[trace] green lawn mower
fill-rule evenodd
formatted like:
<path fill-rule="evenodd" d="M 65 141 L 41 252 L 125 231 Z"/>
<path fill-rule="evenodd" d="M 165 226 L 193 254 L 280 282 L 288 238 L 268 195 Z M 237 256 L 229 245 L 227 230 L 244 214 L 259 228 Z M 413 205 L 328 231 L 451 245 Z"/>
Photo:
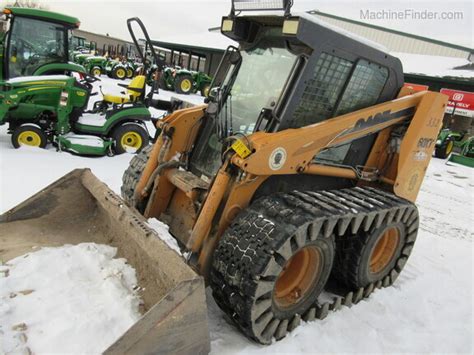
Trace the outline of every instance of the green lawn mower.
<path fill-rule="evenodd" d="M 200 92 L 202 96 L 207 97 L 209 93 L 210 86 L 212 81 L 211 77 L 202 72 L 192 71 L 186 69 L 167 67 L 164 70 L 160 80 L 160 88 L 173 91 L 180 94 L 187 94 Z"/>
<path fill-rule="evenodd" d="M 87 72 L 91 75 L 97 77 L 101 75 L 106 73 L 106 68 L 108 60 L 105 57 L 101 56 L 89 56 L 91 57 L 86 58 L 84 62 L 84 66 Z"/>
<path fill-rule="evenodd" d="M 453 131 L 448 129 L 441 130 L 435 145 L 435 156 L 441 159 L 445 159 L 455 150 L 460 151 L 464 145 L 465 141 L 469 139 L 467 132 L 461 132 Z"/>
<path fill-rule="evenodd" d="M 0 125 L 9 124 L 8 131 L 12 136 L 12 145 L 17 148 L 23 145 L 43 147 L 52 142 L 59 149 L 82 155 L 92 155 L 119 154 L 128 151 L 138 152 L 148 144 L 150 138 L 145 123 L 151 116 L 148 107 L 153 104 L 152 93 L 145 95 L 146 79 L 144 75 L 136 76 L 129 85 L 117 84 L 127 90 L 121 95 L 103 94 L 103 100 L 97 101 L 92 110 L 86 111 L 91 94 L 92 82 L 99 80 L 86 74 L 80 82 L 73 77 L 62 75 L 56 75 L 15 78 L 1 82 L 3 90 L 0 94 Z M 131 22 L 137 22 L 143 30 L 146 39 L 150 41 L 145 28 L 139 19 L 134 18 L 127 21 L 128 26 L 135 44 L 138 48 L 138 43 L 131 27 Z M 136 48 L 145 63 L 141 49 Z"/>
<path fill-rule="evenodd" d="M 110 78 L 119 79 L 117 80 L 130 79 L 134 77 L 135 71 L 135 67 L 130 63 L 128 61 L 112 60 L 109 59 L 106 64 L 105 68 L 105 72 Z"/>
<path fill-rule="evenodd" d="M 124 95 L 116 95 L 104 94 L 103 100 L 96 102 L 92 111 L 86 111 L 91 93 L 90 88 L 91 76 L 81 82 L 72 77 L 60 75 L 61 76 L 44 76 L 12 79 L 3 83 L 5 91 L 0 94 L 0 124 L 9 124 L 8 132 L 12 135 L 12 145 L 17 148 L 24 145 L 45 148 L 49 142 L 57 146 L 58 150 L 64 150 L 83 155 L 110 155 L 123 153 L 127 151 L 139 151 L 149 143 L 149 136 L 145 123 L 151 116 L 147 107 L 144 103 L 145 77 L 136 77 L 126 88 L 128 92 Z"/>
<path fill-rule="evenodd" d="M 474 138 L 472 136 L 463 141 L 460 147 L 460 153 L 454 152 L 449 156 L 449 161 L 452 162 L 470 167 L 474 167 Z"/>

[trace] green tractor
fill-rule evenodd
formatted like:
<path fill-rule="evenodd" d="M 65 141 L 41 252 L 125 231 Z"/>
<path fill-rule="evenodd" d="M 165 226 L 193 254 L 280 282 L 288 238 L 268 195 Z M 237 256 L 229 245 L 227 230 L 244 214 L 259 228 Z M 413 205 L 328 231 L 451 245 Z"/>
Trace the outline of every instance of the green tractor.
<path fill-rule="evenodd" d="M 461 132 L 453 131 L 449 129 L 443 129 L 438 136 L 435 146 L 435 156 L 441 159 L 445 159 L 455 150 L 459 151 L 463 147 L 465 142 L 469 139 L 467 132 Z"/>
<path fill-rule="evenodd" d="M 147 106 L 153 103 L 151 91 L 147 96 L 145 91 L 146 79 L 143 75 L 135 77 L 128 85 L 118 84 L 127 90 L 123 95 L 103 94 L 103 100 L 96 102 L 92 110 L 86 111 L 91 94 L 93 81 L 98 79 L 86 75 L 81 81 L 67 75 L 49 75 L 51 76 L 25 77 L 15 78 L 2 82 L 3 90 L 0 94 L 0 125 L 9 124 L 8 131 L 12 136 L 12 145 L 17 148 L 23 145 L 43 147 L 52 142 L 59 149 L 82 155 L 93 155 L 118 154 L 128 151 L 138 152 L 149 144 L 149 135 L 144 122 L 152 118 Z M 129 29 L 137 47 L 136 38 L 131 28 L 131 22 L 137 22 L 143 30 L 146 39 L 150 40 L 145 28 L 139 19 L 128 19 Z M 138 47 L 138 54 L 143 55 Z"/>
<path fill-rule="evenodd" d="M 105 73 L 111 78 L 121 80 L 134 78 L 133 77 L 135 73 L 136 67 L 128 61 L 124 61 L 117 59 L 109 59 L 105 66 Z"/>
<path fill-rule="evenodd" d="M 29 76 L 59 74 L 65 74 L 73 72 L 85 73 L 85 69 L 81 66 L 70 62 L 73 48 L 69 48 L 72 41 L 72 30 L 79 27 L 80 22 L 77 18 L 42 10 L 26 8 L 5 7 L 3 13 L 6 17 L 9 29 L 0 40 L 0 56 L 2 56 L 2 64 L 0 68 L 0 81 L 23 76 Z"/>
<path fill-rule="evenodd" d="M 187 94 L 200 92 L 202 96 L 207 97 L 208 95 L 212 80 L 211 77 L 202 72 L 186 70 L 179 67 L 172 68 L 167 66 L 164 70 L 160 80 L 160 87 L 161 89 L 174 91 L 180 94 Z"/>
<path fill-rule="evenodd" d="M 470 167 L 474 167 L 474 137 L 472 136 L 463 141 L 463 142 L 460 146 L 460 153 L 454 152 L 449 156 L 449 161 L 452 162 Z"/>
<path fill-rule="evenodd" d="M 107 58 L 106 58 L 102 56 L 90 56 L 85 59 L 83 64 L 87 72 L 91 75 L 97 77 L 101 75 L 106 73 L 106 67 L 108 62 Z"/>

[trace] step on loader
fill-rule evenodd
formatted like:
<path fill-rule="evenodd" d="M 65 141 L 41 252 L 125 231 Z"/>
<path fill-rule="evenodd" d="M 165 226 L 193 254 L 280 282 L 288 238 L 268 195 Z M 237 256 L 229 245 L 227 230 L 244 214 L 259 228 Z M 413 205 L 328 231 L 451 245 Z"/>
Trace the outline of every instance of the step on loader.
<path fill-rule="evenodd" d="M 204 279 L 220 308 L 244 334 L 258 343 L 267 344 L 284 337 L 304 321 L 322 319 L 344 306 L 355 305 L 379 288 L 392 285 L 402 271 L 415 244 L 419 220 L 415 201 L 433 152 L 447 102 L 447 95 L 426 91 L 417 93 L 403 86 L 403 73 L 400 61 L 377 46 L 334 28 L 310 15 L 290 15 L 291 1 L 281 1 L 284 16 L 248 14 L 247 9 L 264 9 L 261 1 L 233 0 L 231 14 L 222 19 L 220 31 L 240 45 L 226 50 L 215 76 L 207 104 L 175 111 L 156 124 L 162 131 L 156 142 L 136 155 L 123 175 L 122 198 L 100 191 L 88 197 L 91 204 L 106 200 L 113 205 L 123 205 L 122 222 L 154 217 L 166 222 L 186 256 L 176 268 L 192 269 L 197 280 Z M 21 233 L 26 243 L 42 230 L 44 235 L 51 235 L 50 227 L 41 229 L 39 220 L 63 219 L 51 207 L 70 203 L 71 197 L 60 200 L 60 195 L 73 193 L 79 183 L 77 172 L 63 185 L 61 194 L 47 198 L 48 203 L 32 200 L 5 214 L 4 219 L 30 230 Z M 64 218 L 62 233 L 70 235 L 85 222 L 85 214 L 75 213 Z M 142 242 L 140 225 L 131 223 L 123 247 Z M 169 252 L 161 254 L 161 248 L 147 267 L 160 269 L 166 262 Z M 115 222 L 105 206 L 95 217 L 103 224 Z M 202 312 L 207 307 L 202 299 L 193 301 L 192 312 Z M 193 342 L 195 333 L 176 338 L 177 353 L 180 342 Z M 87 190 L 92 179 L 89 172 L 81 172 L 89 178 L 83 181 Z M 111 235 L 125 233 L 120 223 Z M 49 187 L 41 195 L 50 196 L 53 192 Z M 156 274 L 167 274 L 168 265 Z M 160 349 L 160 339 L 156 339 L 156 349 Z M 163 244 L 150 235 L 156 245 Z M 82 193 L 75 201 L 83 200 Z M 146 252 L 154 252 L 149 245 Z"/>

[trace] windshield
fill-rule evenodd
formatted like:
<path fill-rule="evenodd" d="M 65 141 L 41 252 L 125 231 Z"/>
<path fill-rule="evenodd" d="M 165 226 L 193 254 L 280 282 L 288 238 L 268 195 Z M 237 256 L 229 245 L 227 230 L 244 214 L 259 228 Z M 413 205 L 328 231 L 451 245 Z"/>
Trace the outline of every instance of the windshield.
<path fill-rule="evenodd" d="M 276 104 L 280 96 L 295 61 L 295 55 L 289 52 L 286 48 L 270 47 L 260 47 L 241 52 L 242 61 L 236 77 L 222 110 L 219 114 L 229 116 L 232 110 L 232 133 L 238 133 L 249 134 L 253 132 L 257 118 L 258 118 L 262 109 L 267 108 L 272 109 Z M 228 85 L 231 75 L 227 76 L 224 86 Z"/>
<path fill-rule="evenodd" d="M 240 133 L 246 135 L 253 133 L 259 115 L 264 108 L 273 109 L 278 102 L 296 59 L 296 55 L 288 51 L 281 40 L 277 41 L 268 39 L 260 42 L 259 46 L 245 51 L 241 51 L 241 60 L 240 65 L 231 66 L 227 76 L 222 85 L 225 101 L 222 105 L 217 118 L 207 120 L 200 139 L 192 158 L 193 168 L 209 176 L 214 174 L 221 165 L 222 143 L 219 136 L 227 136 Z"/>
<path fill-rule="evenodd" d="M 15 17 L 10 36 L 10 44 L 8 56 L 9 70 L 9 78 L 21 76 L 33 75 L 36 70 L 41 66 L 50 63 L 67 61 L 65 27 L 61 25 L 29 18 Z"/>

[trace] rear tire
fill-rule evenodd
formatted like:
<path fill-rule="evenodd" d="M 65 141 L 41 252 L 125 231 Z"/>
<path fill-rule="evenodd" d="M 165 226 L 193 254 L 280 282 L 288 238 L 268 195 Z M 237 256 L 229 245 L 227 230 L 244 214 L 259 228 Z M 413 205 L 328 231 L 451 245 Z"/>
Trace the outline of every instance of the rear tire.
<path fill-rule="evenodd" d="M 404 223 L 400 222 L 396 223 L 383 224 L 378 228 L 373 228 L 367 232 L 361 232 L 355 235 L 343 236 L 337 244 L 337 252 L 333 274 L 334 277 L 350 288 L 357 289 L 384 279 L 396 268 L 396 272 L 400 273 L 408 258 L 413 247 L 414 241 L 407 243 L 407 230 Z"/>
<path fill-rule="evenodd" d="M 175 81 L 175 90 L 177 93 L 186 95 L 190 94 L 193 90 L 193 80 L 191 76 L 187 75 L 183 75 L 178 77 Z"/>
<path fill-rule="evenodd" d="M 133 123 L 126 123 L 121 125 L 114 130 L 112 136 L 115 142 L 115 150 L 116 154 L 121 154 L 127 152 L 132 152 L 137 153 L 141 151 L 144 147 L 148 146 L 149 142 L 149 138 L 148 133 L 144 127 L 139 124 Z"/>
<path fill-rule="evenodd" d="M 112 74 L 113 78 L 120 80 L 122 80 L 126 78 L 126 69 L 122 67 L 117 67 L 113 69 Z"/>
<path fill-rule="evenodd" d="M 273 337 L 280 339 L 299 324 L 301 317 L 317 300 L 325 285 L 331 271 L 335 251 L 333 234 L 326 238 L 321 234 L 313 235 L 312 230 L 313 216 L 302 208 L 295 207 L 290 209 L 285 202 L 286 194 L 260 198 L 238 216 L 222 237 L 214 254 L 210 278 L 210 284 L 215 299 L 220 308 L 239 326 L 246 335 L 262 344 L 270 344 Z"/>
<path fill-rule="evenodd" d="M 15 148 L 19 148 L 22 146 L 30 146 L 42 148 L 46 147 L 48 141 L 46 133 L 42 129 L 35 125 L 31 124 L 24 124 L 14 129 L 11 139 L 12 143 Z"/>
<path fill-rule="evenodd" d="M 144 169 L 149 159 L 151 152 L 153 148 L 153 145 L 149 145 L 144 148 L 137 154 L 132 158 L 127 169 L 125 171 L 122 178 L 121 195 L 127 205 L 133 207 L 137 208 L 134 195 L 136 187 L 140 179 Z"/>

